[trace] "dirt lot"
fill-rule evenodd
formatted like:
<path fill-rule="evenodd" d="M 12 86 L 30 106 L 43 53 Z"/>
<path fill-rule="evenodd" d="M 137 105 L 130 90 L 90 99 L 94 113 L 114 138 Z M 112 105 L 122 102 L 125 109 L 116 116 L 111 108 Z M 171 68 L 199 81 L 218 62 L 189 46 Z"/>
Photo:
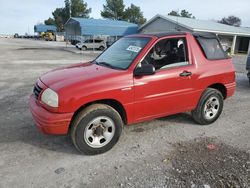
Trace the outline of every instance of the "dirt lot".
<path fill-rule="evenodd" d="M 34 41 L 28 40 L 0 39 L 0 177 L 0 188 L 31 187 L 74 187 L 78 188 L 93 187 L 187 187 L 197 188 L 222 187 L 228 188 L 235 187 L 250 187 L 250 92 L 250 86 L 246 77 L 244 60 L 243 56 L 234 58 L 237 71 L 237 91 L 235 96 L 226 101 L 223 113 L 220 119 L 212 125 L 203 127 L 195 124 L 187 113 L 180 114 L 126 127 L 118 144 L 110 151 L 104 154 L 96 156 L 89 156 L 79 155 L 71 143 L 68 136 L 44 136 L 36 129 L 28 108 L 28 98 L 32 91 L 33 85 L 38 77 L 50 69 L 92 59 L 97 54 L 82 53 L 78 54 L 67 51 L 64 43 Z"/>

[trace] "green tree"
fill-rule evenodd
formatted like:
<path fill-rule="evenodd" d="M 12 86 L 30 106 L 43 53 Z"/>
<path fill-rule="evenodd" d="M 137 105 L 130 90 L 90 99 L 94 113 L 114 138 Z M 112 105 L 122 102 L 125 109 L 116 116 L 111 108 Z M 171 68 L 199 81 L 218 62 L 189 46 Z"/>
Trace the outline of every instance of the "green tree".
<path fill-rule="evenodd" d="M 66 0 L 64 1 L 65 3 L 64 14 L 65 18 L 68 18 L 69 19 L 71 15 L 71 11 L 70 13 L 71 9 L 71 5 L 70 0 Z"/>
<path fill-rule="evenodd" d="M 66 19 L 64 15 L 65 11 L 64 8 L 57 8 L 56 10 L 52 12 L 53 18 L 54 16 L 55 24 L 56 26 L 58 31 L 62 31 L 64 30 L 64 26 L 65 20 Z"/>
<path fill-rule="evenodd" d="M 123 0 L 106 0 L 106 4 L 104 5 L 103 6 L 103 11 L 101 11 L 101 16 L 104 18 L 112 19 L 113 20 L 120 20 L 124 19 L 124 12 L 125 6 Z"/>
<path fill-rule="evenodd" d="M 175 16 L 180 16 L 179 12 L 177 11 L 172 10 L 169 14 L 168 12 L 168 15 Z"/>
<path fill-rule="evenodd" d="M 56 10 L 52 12 L 53 18 L 54 19 L 50 18 L 47 20 L 45 20 L 45 24 L 47 24 L 52 25 L 52 24 L 57 26 L 57 30 L 59 31 L 63 31 L 64 29 L 64 25 L 70 17 L 79 17 L 88 18 L 90 13 L 91 13 L 91 8 L 86 7 L 89 5 L 82 0 L 65 0 L 65 7 L 61 8 L 57 8 Z"/>
<path fill-rule="evenodd" d="M 124 16 L 122 17 L 124 17 L 126 21 L 140 25 L 144 24 L 146 21 L 146 20 L 143 15 L 143 13 L 140 8 L 141 7 L 136 6 L 133 4 L 131 4 L 130 7 L 126 8 L 125 13 L 124 11 Z"/>
<path fill-rule="evenodd" d="M 224 24 L 233 26 L 238 27 L 242 26 L 241 25 L 241 19 L 239 17 L 233 16 L 228 16 L 227 18 L 225 17 L 223 18 L 219 21 L 217 22 Z"/>
<path fill-rule="evenodd" d="M 180 16 L 183 17 L 190 18 L 194 18 L 195 20 L 195 17 L 191 15 L 193 14 L 191 13 L 190 13 L 184 9 L 184 10 L 181 11 Z"/>
<path fill-rule="evenodd" d="M 47 25 L 55 25 L 55 20 L 54 19 L 50 17 L 50 18 L 44 21 L 44 24 Z"/>
<path fill-rule="evenodd" d="M 92 11 L 90 7 L 89 9 L 87 3 L 86 3 L 82 0 L 71 0 L 71 17 L 76 17 L 89 18 L 89 15 L 91 12 Z"/>
<path fill-rule="evenodd" d="M 167 14 L 172 16 L 176 16 L 190 18 L 196 19 L 195 18 L 192 14 L 193 13 L 190 13 L 184 9 L 185 10 L 181 10 L 180 14 L 179 11 L 175 11 L 173 10 L 169 13 Z"/>

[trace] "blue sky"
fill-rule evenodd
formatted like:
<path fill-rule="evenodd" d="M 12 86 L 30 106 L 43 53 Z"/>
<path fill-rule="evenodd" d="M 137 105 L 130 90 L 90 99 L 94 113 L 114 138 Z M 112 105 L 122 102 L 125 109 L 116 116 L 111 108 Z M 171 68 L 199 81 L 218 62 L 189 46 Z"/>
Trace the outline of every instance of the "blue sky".
<path fill-rule="evenodd" d="M 155 14 L 166 14 L 173 10 L 180 10 L 185 9 L 192 13 L 197 19 L 212 20 L 212 19 L 216 20 L 220 19 L 225 16 L 231 15 L 235 15 L 241 18 L 244 26 L 250 27 L 250 13 L 249 9 L 250 5 L 250 0 L 239 0 L 235 1 L 223 0 L 211 0 L 209 1 L 193 0 L 124 0 L 124 2 L 127 6 L 133 3 L 141 8 L 144 13 L 144 16 L 148 19 L 152 18 Z M 0 34 L 12 34 L 16 33 L 23 34 L 26 32 L 33 33 L 33 26 L 39 22 L 42 22 L 49 17 L 52 16 L 51 13 L 55 8 L 64 6 L 64 0 L 0 0 Z M 105 0 L 85 0 L 92 9 L 91 17 L 96 18 L 101 18 L 100 13 L 103 7 Z"/>

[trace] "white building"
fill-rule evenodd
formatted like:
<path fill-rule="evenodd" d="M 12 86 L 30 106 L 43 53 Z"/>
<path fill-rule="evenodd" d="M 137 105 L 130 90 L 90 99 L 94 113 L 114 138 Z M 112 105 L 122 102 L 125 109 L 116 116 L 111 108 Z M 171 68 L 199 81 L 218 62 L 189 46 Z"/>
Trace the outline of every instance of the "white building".
<path fill-rule="evenodd" d="M 179 31 L 200 32 L 209 33 L 213 33 L 217 35 L 221 41 L 222 45 L 225 49 L 230 50 L 232 54 L 242 53 L 246 54 L 246 53 L 250 52 L 250 28 L 237 27 L 221 24 L 214 21 L 202 20 L 172 16 L 157 15 L 151 19 L 139 28 L 139 33 L 157 33 L 162 32 Z"/>

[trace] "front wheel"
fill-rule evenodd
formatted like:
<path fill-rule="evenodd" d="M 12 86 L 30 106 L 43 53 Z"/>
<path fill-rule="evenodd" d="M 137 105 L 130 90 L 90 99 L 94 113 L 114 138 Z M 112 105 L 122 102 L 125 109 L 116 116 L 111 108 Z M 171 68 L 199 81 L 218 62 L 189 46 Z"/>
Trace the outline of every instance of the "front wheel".
<path fill-rule="evenodd" d="M 100 49 L 102 51 L 104 51 L 105 47 L 104 46 L 100 46 L 99 50 Z"/>
<path fill-rule="evenodd" d="M 118 112 L 111 107 L 106 105 L 100 104 L 95 104 L 88 107 L 78 114 L 73 121 L 71 129 L 71 138 L 76 148 L 82 153 L 89 155 L 93 155 L 103 153 L 111 149 L 118 141 L 122 131 L 123 122 Z"/>
<path fill-rule="evenodd" d="M 206 89 L 201 98 L 195 110 L 192 111 L 192 116 L 194 120 L 198 123 L 202 125 L 206 125 L 210 124 L 214 122 L 218 119 L 222 112 L 223 108 L 223 97 L 220 91 L 217 90 L 212 88 L 207 88 L 209 89 Z"/>
<path fill-rule="evenodd" d="M 87 47 L 86 46 L 82 46 L 81 50 L 86 51 L 87 49 Z"/>

